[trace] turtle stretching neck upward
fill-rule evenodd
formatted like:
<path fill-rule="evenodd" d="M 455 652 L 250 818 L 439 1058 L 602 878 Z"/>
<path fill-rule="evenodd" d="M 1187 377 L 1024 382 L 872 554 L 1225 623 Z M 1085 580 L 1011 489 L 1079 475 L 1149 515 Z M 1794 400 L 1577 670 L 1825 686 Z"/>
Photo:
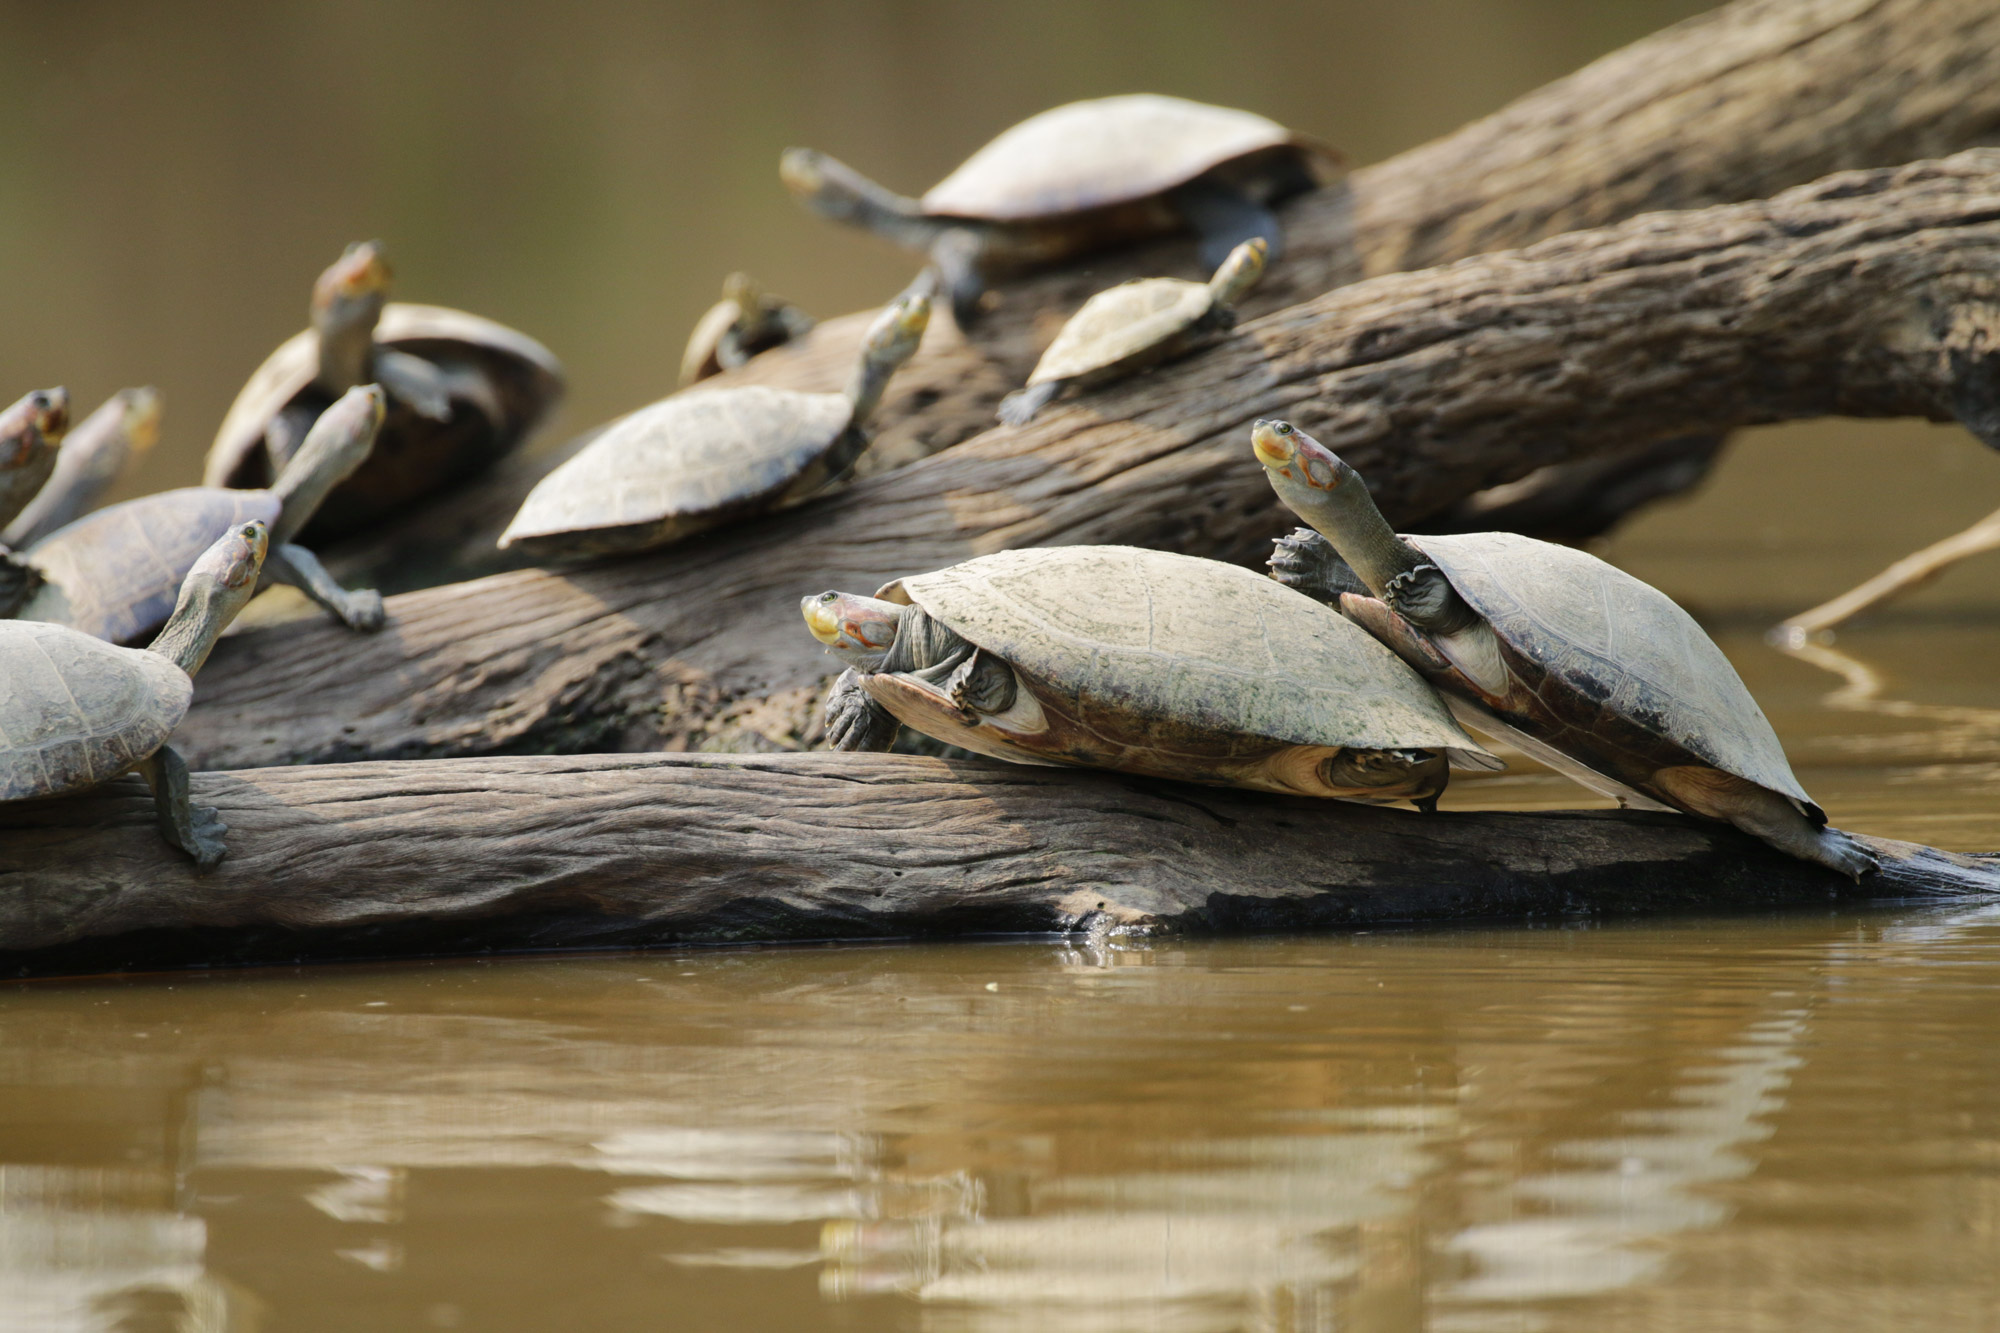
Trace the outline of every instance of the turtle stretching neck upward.
<path fill-rule="evenodd" d="M 89 789 L 127 772 L 138 771 L 152 788 L 160 834 L 206 871 L 224 859 L 223 826 L 213 808 L 191 805 L 187 765 L 165 742 L 188 711 L 192 681 L 220 635 L 256 589 L 269 538 L 263 522 L 250 522 L 228 530 L 193 562 L 163 629 L 146 649 L 121 648 L 67 627 L 26 620 L 0 624 L 0 800 L 29 800 Z"/>
<path fill-rule="evenodd" d="M 0 413 L 0 527 L 11 525 L 47 485 L 58 465 L 58 452 L 68 427 L 68 393 L 61 387 L 31 392 Z M 0 544 L 0 616 L 14 616 L 42 584 L 41 571 L 9 547 Z"/>
<path fill-rule="evenodd" d="M 1131 94 L 1071 103 L 1041 113 L 1003 132 L 918 200 L 898 195 L 822 152 L 794 147 L 781 157 L 780 174 L 787 187 L 814 211 L 928 255 L 942 276 L 961 328 L 975 321 L 988 279 L 1182 229 L 1196 232 L 1204 265 L 1218 267 L 1236 245 L 1262 237 L 1276 256 L 1282 242 L 1274 204 L 1332 179 L 1341 159 L 1332 149 L 1253 113 L 1152 94 Z"/>
<path fill-rule="evenodd" d="M 151 387 L 121 389 L 64 436 L 52 474 L 30 503 L 0 533 L 0 543 L 18 549 L 25 548 L 91 510 L 135 458 L 144 454 L 157 442 L 161 409 L 160 395 Z"/>
<path fill-rule="evenodd" d="M 787 301 L 764 291 L 747 273 L 733 272 L 725 280 L 723 298 L 700 318 L 685 347 L 680 373 L 682 388 L 719 373 L 739 368 L 755 355 L 806 336 L 816 324 L 813 318 Z"/>
<path fill-rule="evenodd" d="M 1466 724 L 1505 739 L 1587 787 L 1636 807 L 1673 809 L 1731 823 L 1780 850 L 1857 879 L 1876 865 L 1868 850 L 1832 827 L 1792 774 L 1779 740 L 1727 659 L 1687 613 L 1656 589 L 1586 553 L 1508 533 L 1404 537 L 1390 529 L 1357 473 L 1323 445 L 1284 421 L 1257 421 L 1252 446 L 1281 500 L 1317 532 L 1285 540 L 1272 564 L 1279 580 L 1339 606 L 1444 693 Z"/>
<path fill-rule="evenodd" d="M 383 602 L 376 591 L 342 589 L 310 551 L 292 541 L 333 488 L 360 467 L 373 447 L 384 416 L 383 390 L 370 384 L 350 390 L 316 419 L 304 442 L 269 490 L 186 488 L 143 497 L 97 511 L 53 533 L 23 554 L 45 578 L 41 588 L 20 612 L 22 618 L 64 624 L 117 643 L 146 638 L 168 614 L 187 571 L 220 531 L 256 519 L 270 526 L 270 549 L 263 573 L 273 581 L 292 584 L 355 631 L 374 631 L 383 624 Z"/>
<path fill-rule="evenodd" d="M 1446 786 L 1449 766 L 1498 766 L 1450 717 L 1433 692 L 1383 647 L 1327 609 L 1237 566 L 1130 547 L 1076 546 L 1003 552 L 888 585 L 874 598 L 829 591 L 801 601 L 809 631 L 849 666 L 827 699 L 827 732 L 834 749 L 887 750 L 900 723 L 951 744 L 1013 762 L 1091 766 L 1189 781 L 1372 803 L 1406 799 L 1428 811 Z"/>

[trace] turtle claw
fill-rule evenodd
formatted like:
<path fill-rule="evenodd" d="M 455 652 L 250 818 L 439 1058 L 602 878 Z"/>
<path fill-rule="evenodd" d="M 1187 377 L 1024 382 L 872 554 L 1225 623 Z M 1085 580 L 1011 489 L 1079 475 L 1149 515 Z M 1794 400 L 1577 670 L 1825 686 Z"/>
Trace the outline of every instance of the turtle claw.
<path fill-rule="evenodd" d="M 1302 527 L 1275 542 L 1268 566 L 1273 578 L 1280 583 L 1330 605 L 1337 605 L 1341 593 L 1369 594 L 1367 588 L 1324 536 L 1310 528 Z"/>
<path fill-rule="evenodd" d="M 837 678 L 826 699 L 824 728 L 829 748 L 849 752 L 887 752 L 895 742 L 900 725 L 893 715 L 876 703 L 859 684 L 859 673 L 850 667 Z"/>

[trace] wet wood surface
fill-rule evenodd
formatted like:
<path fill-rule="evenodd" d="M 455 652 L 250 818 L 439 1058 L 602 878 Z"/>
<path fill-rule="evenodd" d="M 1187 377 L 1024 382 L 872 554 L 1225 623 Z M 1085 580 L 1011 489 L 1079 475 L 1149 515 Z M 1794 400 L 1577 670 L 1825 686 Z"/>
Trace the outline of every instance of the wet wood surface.
<path fill-rule="evenodd" d="M 1777 853 L 1725 826 L 1667 814 L 1431 814 L 1139 780 L 1111 774 L 900 756 L 814 755 L 528 757 L 318 766 L 195 775 L 195 799 L 218 807 L 229 826 L 229 859 L 205 877 L 159 839 L 144 786 L 130 777 L 78 798 L 0 807 L 0 971 L 27 974 L 545 948 L 1136 929 L 1216 933 L 1829 904 L 1838 900 L 1982 898 L 2000 891 L 2000 861 L 1867 838 L 1884 866 L 1860 885 Z"/>

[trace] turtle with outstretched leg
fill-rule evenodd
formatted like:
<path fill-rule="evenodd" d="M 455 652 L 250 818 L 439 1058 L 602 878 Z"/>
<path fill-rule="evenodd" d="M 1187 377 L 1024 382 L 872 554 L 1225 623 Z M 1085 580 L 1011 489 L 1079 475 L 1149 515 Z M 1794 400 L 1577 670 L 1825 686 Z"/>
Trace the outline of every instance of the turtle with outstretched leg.
<path fill-rule="evenodd" d="M 716 526 L 797 504 L 847 475 L 870 441 L 865 428 L 895 371 L 915 353 L 929 320 L 929 297 L 911 292 L 879 314 L 864 345 L 862 358 L 845 393 L 808 393 L 758 386 L 697 389 L 675 395 L 610 423 L 579 452 L 538 482 L 498 541 L 501 548 L 519 545 L 540 560 L 646 550 Z"/>
<path fill-rule="evenodd" d="M 225 858 L 224 827 L 214 809 L 191 804 L 187 765 L 165 742 L 189 710 L 193 680 L 224 629 L 256 590 L 268 539 L 264 523 L 255 521 L 233 527 L 198 556 L 179 590 L 174 610 L 150 645 L 143 649 L 119 647 L 68 627 L 33 621 L 0 622 L 0 800 L 15 801 L 53 797 L 93 788 L 127 772 L 138 771 L 153 790 L 160 834 L 207 872 Z"/>
<path fill-rule="evenodd" d="M 43 575 L 43 584 L 20 613 L 22 618 L 63 624 L 120 644 L 147 638 L 168 614 L 188 570 L 221 532 L 253 520 L 269 524 L 271 541 L 263 566 L 265 579 L 294 585 L 354 631 L 375 631 L 383 624 L 383 602 L 376 591 L 342 589 L 310 551 L 292 541 L 330 491 L 363 464 L 377 437 L 385 413 L 382 389 L 372 385 L 351 389 L 315 420 L 305 440 L 269 490 L 189 487 L 143 497 L 99 510 L 57 531 L 21 555 Z"/>
<path fill-rule="evenodd" d="M 813 318 L 794 305 L 763 290 L 749 275 L 738 271 L 725 278 L 723 299 L 704 313 L 691 334 L 683 355 L 679 383 L 684 387 L 721 372 L 736 369 L 756 355 L 805 336 L 815 325 Z"/>
<path fill-rule="evenodd" d="M 1446 786 L 1449 766 L 1496 768 L 1499 763 L 1459 728 L 1431 689 L 1371 637 L 1323 606 L 1239 567 L 1183 555 L 1127 547 L 1081 546 L 1007 551 L 890 584 L 872 598 L 831 591 L 801 599 L 808 630 L 852 668 L 837 681 L 826 708 L 829 741 L 840 750 L 887 750 L 900 723 L 949 744 L 1014 762 L 1091 766 L 1181 780 L 1372 803 L 1406 799 L 1429 811 Z"/>
<path fill-rule="evenodd" d="M 1237 245 L 1254 237 L 1265 240 L 1275 258 L 1281 247 L 1281 229 L 1271 208 L 1284 199 L 1333 180 L 1341 160 L 1332 149 L 1253 113 L 1152 94 L 1134 94 L 1074 102 L 1039 114 L 1003 132 L 918 200 L 895 194 L 822 152 L 788 149 L 779 163 L 783 183 L 813 210 L 926 254 L 939 269 L 961 326 L 974 322 L 988 278 L 1057 263 L 1070 257 L 1181 230 L 1196 232 L 1204 264 L 1217 268 Z"/>
<path fill-rule="evenodd" d="M 156 389 L 145 387 L 120 390 L 65 435 L 50 478 L 0 534 L 0 544 L 21 550 L 91 510 L 135 459 L 143 455 L 158 441 L 160 397 Z"/>
<path fill-rule="evenodd" d="M 284 470 L 319 414 L 351 388 L 374 382 L 385 390 L 389 409 L 376 449 L 364 465 L 325 499 L 311 527 L 315 541 L 351 535 L 410 504 L 470 478 L 520 443 L 562 395 L 563 370 L 546 348 L 520 332 L 471 314 L 443 307 L 387 302 L 391 273 L 379 241 L 354 244 L 313 285 L 310 327 L 275 350 L 245 383 L 218 431 L 204 463 L 204 486 L 265 488 Z"/>
<path fill-rule="evenodd" d="M 58 464 L 60 447 L 68 428 L 68 393 L 59 387 L 31 392 L 0 413 L 0 525 L 11 524 L 47 486 Z M 0 616 L 11 616 L 27 603 L 43 580 L 40 571 L 20 554 L 14 542 L 0 543 Z"/>
<path fill-rule="evenodd" d="M 1778 849 L 1857 879 L 1877 864 L 1865 848 L 1832 827 L 1793 775 L 1778 738 L 1728 660 L 1688 614 L 1657 589 L 1582 551 L 1508 533 L 1399 536 L 1382 517 L 1360 476 L 1330 450 L 1284 421 L 1260 420 L 1252 428 L 1252 448 L 1281 500 L 1316 531 L 1286 539 L 1272 565 L 1279 580 L 1337 606 L 1435 685 L 1467 726 L 1504 739 L 1583 785 L 1634 807 L 1679 811 L 1729 822 Z"/>
<path fill-rule="evenodd" d="M 1040 360 L 1023 389 L 1005 396 L 998 409 L 1000 420 L 1011 425 L 1026 425 L 1041 409 L 1070 387 L 1089 387 L 1115 380 L 1185 353 L 1212 334 L 1228 330 L 1235 324 L 1234 305 L 1256 284 L 1265 270 L 1268 245 L 1255 237 L 1236 247 L 1207 284 L 1169 278 L 1137 279 L 1095 294 L 1066 322 Z"/>

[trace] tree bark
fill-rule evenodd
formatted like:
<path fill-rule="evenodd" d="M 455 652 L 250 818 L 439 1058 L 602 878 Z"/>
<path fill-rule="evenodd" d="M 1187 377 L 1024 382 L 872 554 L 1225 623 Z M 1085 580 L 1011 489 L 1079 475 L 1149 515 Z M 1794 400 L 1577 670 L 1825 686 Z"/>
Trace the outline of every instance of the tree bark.
<path fill-rule="evenodd" d="M 180 744 L 197 768 L 536 750 L 796 748 L 813 740 L 816 692 L 834 667 L 800 625 L 797 598 L 830 586 L 855 590 L 1008 546 L 1121 542 L 1254 561 L 1289 524 L 1245 443 L 1253 417 L 1288 416 L 1341 452 L 1367 477 L 1389 515 L 1404 523 L 1534 468 L 1643 441 L 1827 413 L 1960 419 L 1991 440 L 2000 428 L 2000 150 L 1978 150 L 1938 163 L 1843 174 L 1764 202 L 1658 215 L 1444 268 L 1372 279 L 1266 316 L 1166 373 L 1113 387 L 801 508 L 648 556 L 559 573 L 522 571 L 391 598 L 388 629 L 364 638 L 323 622 L 252 631 L 226 640 L 201 677 Z"/>
<path fill-rule="evenodd" d="M 1747 0 L 1664 29 L 1439 140 L 1354 172 L 1346 182 L 1292 200 L 1281 209 L 1287 252 L 1243 306 L 1246 318 L 1267 314 L 1366 276 L 1423 268 L 1656 211 L 1758 199 L 1836 171 L 1937 157 L 2000 140 L 2000 7 L 1987 0 Z M 969 342 L 940 317 L 920 355 L 900 373 L 877 419 L 877 442 L 863 473 L 893 468 L 964 441 L 991 427 L 999 397 L 1020 385 L 1064 317 L 1095 291 L 1132 277 L 1166 274 L 1205 278 L 1187 241 L 1173 241 L 1106 255 L 1006 286 L 992 294 L 992 307 Z M 505 462 L 481 484 L 438 501 L 382 535 L 336 554 L 336 568 L 399 591 L 526 565 L 491 544 L 535 481 L 579 446 L 578 441 Z M 823 322 L 802 345 L 769 353 L 710 384 L 765 383 L 811 391 L 839 391 L 850 373 L 873 311 Z"/>
<path fill-rule="evenodd" d="M 608 756 L 374 763 L 196 775 L 195 800 L 216 805 L 229 825 L 230 858 L 206 877 L 161 842 L 145 788 L 129 777 L 80 798 L 0 807 L 0 970 L 17 974 L 504 949 L 1135 928 L 1224 933 L 1420 922 L 1823 904 L 1835 899 L 1989 896 L 2000 887 L 2000 861 L 1867 838 L 1884 865 L 1861 885 L 1774 852 L 1728 827 L 1676 816 L 1614 812 L 1432 815 L 1155 782 L 1101 773 L 895 756 L 794 755 L 748 757 Z"/>

